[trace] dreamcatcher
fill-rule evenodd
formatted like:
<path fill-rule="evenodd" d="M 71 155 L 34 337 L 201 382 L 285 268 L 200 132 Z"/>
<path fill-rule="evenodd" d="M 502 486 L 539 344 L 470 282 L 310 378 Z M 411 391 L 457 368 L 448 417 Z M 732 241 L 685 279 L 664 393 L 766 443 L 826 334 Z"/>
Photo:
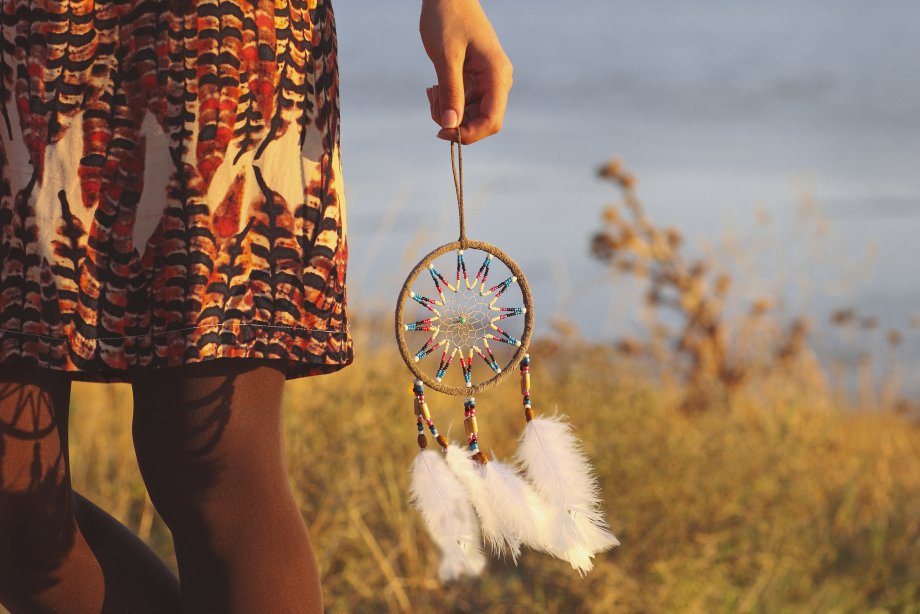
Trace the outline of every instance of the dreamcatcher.
<path fill-rule="evenodd" d="M 460 240 L 437 247 L 417 264 L 405 281 L 397 303 L 395 323 L 397 341 L 404 361 L 416 378 L 413 387 L 419 453 L 411 469 L 411 500 L 424 518 L 430 534 L 442 553 L 439 576 L 444 581 L 481 572 L 486 561 L 482 548 L 483 537 L 495 555 L 510 555 L 516 564 L 523 545 L 565 559 L 583 575 L 592 569 L 594 555 L 619 544 L 603 517 L 596 478 L 569 425 L 560 418 L 536 416 L 532 407 L 530 361 L 527 349 L 532 334 L 534 318 L 530 288 L 518 265 L 497 246 L 467 239 L 464 220 L 462 154 L 459 140 L 451 143 L 451 160 L 459 212 Z M 514 373 L 519 373 L 526 424 L 513 466 L 490 458 L 480 449 L 475 395 L 499 383 Z M 436 427 L 425 398 L 425 386 L 446 394 L 464 397 L 465 446 L 450 442 Z M 440 449 L 429 448 L 426 428 Z"/>

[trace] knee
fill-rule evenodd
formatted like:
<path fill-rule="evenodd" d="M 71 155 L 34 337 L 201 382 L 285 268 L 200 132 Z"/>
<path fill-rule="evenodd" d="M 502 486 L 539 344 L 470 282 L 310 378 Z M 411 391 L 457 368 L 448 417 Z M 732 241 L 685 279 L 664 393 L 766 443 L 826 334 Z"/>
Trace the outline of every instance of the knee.
<path fill-rule="evenodd" d="M 206 482 L 204 468 L 193 464 L 183 463 L 162 451 L 149 450 L 136 443 L 135 447 L 139 468 L 151 501 L 164 522 L 174 534 L 200 530 L 201 518 L 205 511 L 205 500 L 201 485 Z"/>
<path fill-rule="evenodd" d="M 198 456 L 187 451 L 174 449 L 170 446 L 151 448 L 139 442 L 135 444 L 139 467 L 152 503 L 162 519 L 175 537 L 193 536 L 197 539 L 202 539 L 229 526 L 240 514 L 240 503 L 251 480 L 226 466 L 220 457 L 208 455 Z M 259 484 L 251 484 L 250 491 L 259 491 Z"/>

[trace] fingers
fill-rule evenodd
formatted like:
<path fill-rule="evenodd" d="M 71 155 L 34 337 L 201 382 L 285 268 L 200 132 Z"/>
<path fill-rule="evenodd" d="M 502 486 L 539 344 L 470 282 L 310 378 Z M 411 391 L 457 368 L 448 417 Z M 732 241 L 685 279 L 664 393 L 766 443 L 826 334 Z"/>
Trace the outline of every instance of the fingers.
<path fill-rule="evenodd" d="M 431 118 L 434 122 L 440 126 L 441 124 L 439 116 L 439 103 L 437 99 L 437 86 L 433 86 L 426 89 L 427 96 L 429 101 Z"/>
<path fill-rule="evenodd" d="M 436 122 L 444 129 L 455 128 L 460 124 L 463 118 L 464 100 L 463 66 L 464 56 L 463 51 L 452 51 L 445 49 L 442 59 L 435 64 L 438 81 L 437 91 L 439 106 Z"/>
<path fill-rule="evenodd" d="M 461 125 L 461 139 L 464 144 L 471 144 L 499 132 L 502 128 L 507 104 L 507 100 L 511 85 L 510 78 L 483 79 L 482 93 L 467 88 L 467 100 Z M 433 120 L 440 125 L 438 114 L 439 105 L 439 86 L 434 86 L 428 89 L 428 95 Z M 442 128 L 437 137 L 447 140 L 456 140 L 457 135 L 456 129 Z"/>
<path fill-rule="evenodd" d="M 467 105 L 464 114 L 465 122 L 473 121 L 478 117 L 480 110 L 480 105 L 478 101 Z M 482 137 L 476 139 L 470 131 L 468 123 L 463 123 L 460 127 L 460 137 L 463 144 L 471 144 Z M 457 141 L 457 129 L 442 129 L 438 132 L 437 136 L 444 140 Z"/>
<path fill-rule="evenodd" d="M 457 140 L 456 126 L 453 122 L 455 112 L 460 118 L 460 137 L 464 144 L 471 144 L 499 132 L 502 128 L 512 81 L 512 69 L 509 61 L 494 58 L 479 69 L 479 81 L 470 71 L 462 76 L 462 91 L 453 86 L 447 90 L 443 89 L 440 83 L 431 87 L 426 90 L 429 102 L 432 120 L 442 127 L 437 136 L 446 140 Z M 458 103 L 458 92 L 462 97 Z"/>
<path fill-rule="evenodd" d="M 480 100 L 468 106 L 465 113 L 465 119 L 461 127 L 461 138 L 463 143 L 471 144 L 497 133 L 502 129 L 508 91 L 492 89 L 485 91 Z M 438 134 L 439 139 L 456 140 L 456 130 L 450 130 L 442 129 Z"/>

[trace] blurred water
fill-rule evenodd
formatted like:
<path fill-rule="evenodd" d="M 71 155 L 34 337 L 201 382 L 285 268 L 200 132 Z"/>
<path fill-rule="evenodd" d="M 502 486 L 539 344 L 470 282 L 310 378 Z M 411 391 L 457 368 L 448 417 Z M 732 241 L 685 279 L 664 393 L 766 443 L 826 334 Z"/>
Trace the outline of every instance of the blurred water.
<path fill-rule="evenodd" d="M 680 227 L 694 245 L 715 244 L 727 233 L 752 246 L 745 291 L 748 295 L 773 294 L 789 314 L 809 313 L 826 322 L 831 309 L 850 305 L 879 319 L 881 328 L 902 327 L 920 310 L 920 35 L 920 4 L 904 0 L 855 1 L 833 0 L 755 2 L 751 0 L 698 0 L 694 2 L 582 0 L 562 5 L 509 0 L 483 3 L 515 66 L 515 82 L 503 133 L 464 150 L 470 236 L 499 245 L 517 259 L 534 286 L 539 328 L 553 315 L 571 316 L 587 335 L 606 338 L 638 326 L 635 294 L 627 282 L 597 283 L 604 269 L 589 258 L 587 248 L 603 205 L 616 197 L 612 187 L 595 177 L 595 167 L 617 153 L 640 178 L 640 195 L 654 220 Z M 342 91 L 342 138 L 349 213 L 351 303 L 365 308 L 390 309 L 406 272 L 428 249 L 457 237 L 447 143 L 435 138 L 424 91 L 436 78 L 419 40 L 417 3 L 340 2 L 336 3 Z M 803 195 L 811 195 L 828 219 L 829 234 L 820 234 L 820 218 L 801 215 Z M 920 366 L 920 334 L 911 333 L 900 350 L 905 364 Z M 757 212 L 773 221 L 767 226 L 756 223 Z"/>

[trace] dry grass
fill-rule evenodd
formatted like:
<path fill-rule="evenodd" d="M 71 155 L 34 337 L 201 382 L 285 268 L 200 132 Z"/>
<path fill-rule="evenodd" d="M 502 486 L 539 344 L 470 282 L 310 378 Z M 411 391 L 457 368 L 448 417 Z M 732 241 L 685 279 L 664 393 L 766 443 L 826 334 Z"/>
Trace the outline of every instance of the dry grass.
<path fill-rule="evenodd" d="M 778 371 L 801 379 L 803 369 L 810 371 L 809 382 L 833 389 L 840 405 L 853 403 L 857 407 L 900 407 L 905 413 L 917 408 L 904 394 L 903 371 L 899 359 L 899 347 L 917 328 L 914 322 L 881 331 L 878 318 L 847 307 L 828 313 L 828 326 L 815 326 L 817 313 L 787 313 L 782 288 L 790 287 L 789 281 L 769 280 L 779 273 L 760 271 L 753 265 L 759 250 L 789 250 L 795 240 L 807 244 L 807 253 L 799 264 L 800 272 L 809 272 L 831 257 L 830 266 L 843 281 L 855 281 L 859 273 L 829 242 L 829 220 L 821 215 L 814 199 L 805 195 L 800 205 L 800 237 L 785 237 L 783 245 L 764 243 L 764 228 L 758 228 L 746 239 L 728 233 L 717 247 L 690 246 L 678 228 L 661 226 L 652 219 L 638 196 L 636 177 L 616 158 L 599 168 L 598 176 L 612 183 L 620 198 L 603 209 L 601 223 L 590 244 L 592 256 L 606 266 L 610 274 L 605 280 L 612 285 L 632 282 L 644 291 L 644 302 L 636 307 L 643 329 L 638 335 L 622 338 L 616 347 L 625 355 L 644 358 L 647 369 L 658 378 L 683 383 L 685 411 L 704 411 L 715 404 L 732 404 L 735 391 L 752 380 L 774 377 Z M 846 251 L 857 251 L 853 244 L 845 244 Z M 757 222 L 769 225 L 769 218 Z"/>
<path fill-rule="evenodd" d="M 653 225 L 635 195 L 635 178 L 616 162 L 601 170 L 620 190 L 623 204 L 606 209 L 604 226 L 593 241 L 594 255 L 618 271 L 647 283 L 646 338 L 623 340 L 617 347 L 594 345 L 562 326 L 556 338 L 541 338 L 532 347 L 535 409 L 551 413 L 557 409 L 571 418 L 597 468 L 611 524 L 623 546 L 599 557 L 594 571 L 582 580 L 567 564 L 528 552 L 517 567 L 508 561 L 493 561 L 483 577 L 442 587 L 436 578 L 437 554 L 416 513 L 407 503 L 408 468 L 416 452 L 410 375 L 401 362 L 387 324 L 368 324 L 356 329 L 357 364 L 335 375 L 289 382 L 286 392 L 286 430 L 290 477 L 317 549 L 329 612 L 562 612 L 920 612 L 920 430 L 898 398 L 895 379 L 875 385 L 871 361 L 860 364 L 859 411 L 851 411 L 844 385 L 849 376 L 841 365 L 821 366 L 813 355 L 805 319 L 783 319 L 768 299 L 755 299 L 733 320 L 725 309 L 736 281 L 710 259 L 688 257 L 680 232 Z M 174 566 L 171 539 L 147 498 L 134 461 L 130 433 L 130 387 L 77 384 L 74 392 L 71 451 L 74 486 L 125 522 Z M 510 458 L 523 423 L 515 384 L 509 384 L 478 398 L 482 447 L 499 458 Z M 431 393 L 428 400 L 440 428 L 462 435 L 462 401 Z M 831 321 L 849 335 L 870 335 L 869 317 L 842 310 Z M 901 331 L 888 332 L 886 350 L 893 365 Z"/>
<path fill-rule="evenodd" d="M 920 430 L 905 418 L 879 412 L 867 414 L 838 411 L 816 374 L 806 370 L 747 377 L 735 392 L 731 408 L 690 415 L 680 409 L 685 390 L 646 376 L 631 359 L 602 348 L 544 341 L 532 347 L 536 409 L 550 412 L 556 405 L 573 420 L 597 466 L 610 519 L 623 546 L 600 557 L 595 570 L 583 580 L 564 563 L 528 552 L 517 568 L 507 561 L 493 561 L 483 578 L 443 587 L 436 581 L 436 552 L 413 509 L 407 505 L 408 469 L 416 450 L 410 379 L 383 327 L 356 331 L 360 346 L 356 364 L 336 375 L 289 382 L 286 399 L 286 422 L 290 476 L 319 554 L 329 612 L 827 612 L 916 611 L 920 591 Z M 81 384 L 74 388 L 71 453 L 75 487 L 142 534 L 166 559 L 173 561 L 169 536 L 146 499 L 130 445 L 130 388 Z M 482 444 L 501 458 L 510 456 L 522 424 L 515 385 L 507 385 L 480 398 Z M 440 426 L 462 432 L 462 402 L 432 393 L 431 404 Z"/>

